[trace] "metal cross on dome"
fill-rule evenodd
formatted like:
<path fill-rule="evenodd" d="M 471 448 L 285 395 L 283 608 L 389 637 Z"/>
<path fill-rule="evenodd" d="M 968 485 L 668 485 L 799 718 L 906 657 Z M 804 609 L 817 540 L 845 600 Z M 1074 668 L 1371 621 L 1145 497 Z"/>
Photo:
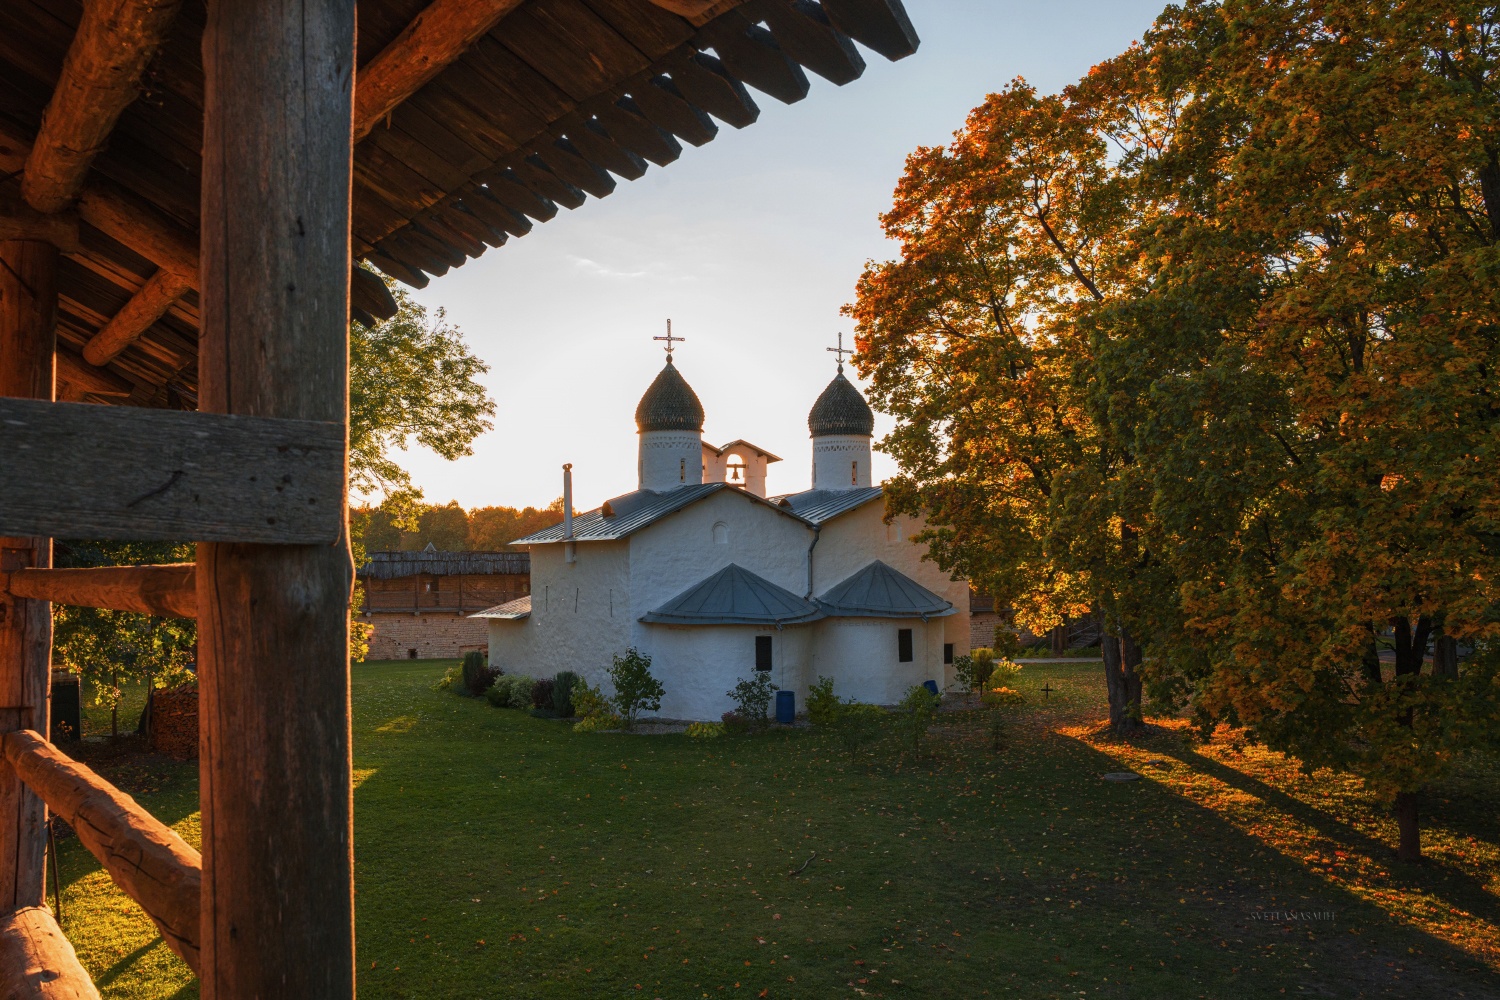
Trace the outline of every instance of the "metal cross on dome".
<path fill-rule="evenodd" d="M 653 341 L 665 341 L 668 361 L 671 363 L 674 343 L 685 342 L 685 338 L 675 337 L 672 332 L 672 322 L 670 318 L 667 321 L 667 333 L 665 337 L 661 336 L 653 337 Z"/>
<path fill-rule="evenodd" d="M 841 374 L 845 354 L 851 355 L 857 352 L 853 349 L 846 349 L 842 348 L 842 331 L 838 332 L 838 346 L 833 348 L 825 348 L 829 352 L 838 354 L 838 370 Z"/>

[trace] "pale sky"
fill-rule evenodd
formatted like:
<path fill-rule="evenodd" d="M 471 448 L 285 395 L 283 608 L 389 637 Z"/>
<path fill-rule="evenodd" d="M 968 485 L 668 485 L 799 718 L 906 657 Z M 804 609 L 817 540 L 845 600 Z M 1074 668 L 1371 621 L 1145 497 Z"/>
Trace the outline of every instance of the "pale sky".
<path fill-rule="evenodd" d="M 768 489 L 773 494 L 808 488 L 811 456 L 806 413 L 836 369 L 830 347 L 841 329 L 852 343 L 850 320 L 840 315 L 867 260 L 896 255 L 878 227 L 908 153 L 919 146 L 945 144 L 983 97 L 1022 75 L 1044 92 L 1056 91 L 1139 38 L 1164 5 L 1158 0 L 905 0 L 923 44 L 915 55 L 894 64 L 867 50 L 865 76 L 841 89 L 813 75 L 810 96 L 791 106 L 751 90 L 762 111 L 758 122 L 740 132 L 722 123 L 716 139 L 633 182 L 621 180 L 612 196 L 588 202 L 432 282 L 415 296 L 429 308 L 443 307 L 490 370 L 485 382 L 497 406 L 495 428 L 474 443 L 474 455 L 451 463 L 419 447 L 398 457 L 434 504 L 542 506 L 561 494 L 561 464 L 574 463 L 575 505 L 585 510 L 636 487 L 635 405 L 665 359 L 654 337 L 673 319 L 679 369 L 700 396 L 706 413 L 704 439 L 718 445 L 741 437 L 784 459 L 770 466 Z M 894 462 L 877 452 L 872 469 L 876 483 L 895 473 Z M 876 440 L 892 427 L 892 418 L 877 413 Z"/>

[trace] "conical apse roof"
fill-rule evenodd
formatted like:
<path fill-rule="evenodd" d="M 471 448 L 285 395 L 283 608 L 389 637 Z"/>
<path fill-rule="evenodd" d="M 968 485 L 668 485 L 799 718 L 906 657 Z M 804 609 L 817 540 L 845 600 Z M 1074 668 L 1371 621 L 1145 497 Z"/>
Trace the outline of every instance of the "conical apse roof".
<path fill-rule="evenodd" d="M 702 432 L 704 412 L 698 397 L 679 372 L 669 357 L 665 366 L 652 383 L 639 402 L 635 416 L 638 429 L 642 433 L 654 431 L 687 431 Z"/>
<path fill-rule="evenodd" d="M 818 398 L 810 412 L 808 422 L 812 437 L 831 435 L 851 435 L 870 436 L 873 432 L 873 412 L 858 389 L 840 371 Z"/>

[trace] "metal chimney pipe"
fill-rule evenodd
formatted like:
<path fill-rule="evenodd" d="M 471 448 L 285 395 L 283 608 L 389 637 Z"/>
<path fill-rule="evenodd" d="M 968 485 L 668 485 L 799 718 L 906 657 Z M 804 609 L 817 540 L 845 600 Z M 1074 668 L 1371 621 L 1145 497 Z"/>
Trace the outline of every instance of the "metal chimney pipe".
<path fill-rule="evenodd" d="M 576 542 L 574 541 L 571 463 L 565 463 L 563 467 L 563 502 L 565 559 L 565 563 L 574 563 L 576 559 Z"/>

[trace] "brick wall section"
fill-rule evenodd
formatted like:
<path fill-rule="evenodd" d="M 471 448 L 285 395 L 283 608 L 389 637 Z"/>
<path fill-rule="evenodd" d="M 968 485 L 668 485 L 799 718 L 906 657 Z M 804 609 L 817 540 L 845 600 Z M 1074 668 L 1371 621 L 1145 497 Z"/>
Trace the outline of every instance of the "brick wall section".
<path fill-rule="evenodd" d="M 198 691 L 195 685 L 169 690 L 157 690 L 152 693 L 151 744 L 154 750 L 181 760 L 196 758 L 199 750 Z"/>
<path fill-rule="evenodd" d="M 361 619 L 375 628 L 370 637 L 367 658 L 373 660 L 398 659 L 446 659 L 459 658 L 469 650 L 488 651 L 488 620 L 471 618 L 454 613 L 435 612 L 418 614 L 404 613 L 379 613 L 365 616 Z"/>

